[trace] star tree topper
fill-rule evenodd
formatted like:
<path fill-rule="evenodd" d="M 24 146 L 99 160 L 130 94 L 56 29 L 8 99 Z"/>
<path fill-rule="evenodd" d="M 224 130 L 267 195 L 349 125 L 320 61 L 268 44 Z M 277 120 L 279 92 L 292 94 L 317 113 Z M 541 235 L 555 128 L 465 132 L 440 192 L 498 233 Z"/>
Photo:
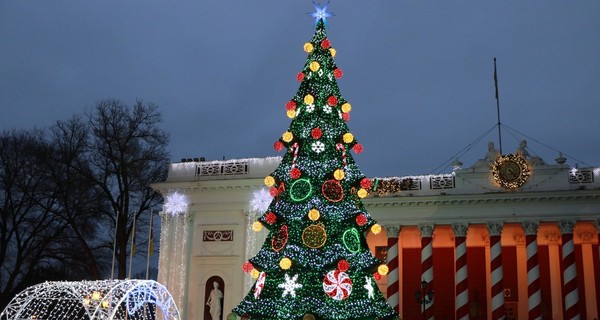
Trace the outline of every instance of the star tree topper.
<path fill-rule="evenodd" d="M 313 5 L 315 9 L 315 12 L 310 15 L 315 18 L 315 26 L 318 22 L 318 21 L 322 19 L 326 26 L 327 24 L 327 18 L 333 16 L 331 13 L 327 12 L 329 1 L 324 5 L 326 6 L 321 7 L 321 5 L 313 1 Z"/>

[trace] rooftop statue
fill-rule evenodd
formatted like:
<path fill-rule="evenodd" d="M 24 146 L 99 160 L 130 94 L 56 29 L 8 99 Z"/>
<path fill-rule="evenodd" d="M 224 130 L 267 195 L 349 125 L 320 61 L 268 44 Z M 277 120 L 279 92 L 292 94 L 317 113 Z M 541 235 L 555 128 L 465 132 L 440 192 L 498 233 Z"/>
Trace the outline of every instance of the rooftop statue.
<path fill-rule="evenodd" d="M 527 141 L 525 140 L 521 140 L 521 141 L 515 152 L 515 155 L 519 155 L 529 162 L 529 163 L 534 166 L 545 165 L 547 164 L 543 161 L 543 159 L 538 156 L 531 156 L 527 150 Z"/>
<path fill-rule="evenodd" d="M 494 143 L 490 141 L 489 143 L 488 141 L 488 150 L 483 159 L 479 159 L 472 167 L 473 168 L 491 169 L 492 164 L 501 154 L 495 147 Z"/>

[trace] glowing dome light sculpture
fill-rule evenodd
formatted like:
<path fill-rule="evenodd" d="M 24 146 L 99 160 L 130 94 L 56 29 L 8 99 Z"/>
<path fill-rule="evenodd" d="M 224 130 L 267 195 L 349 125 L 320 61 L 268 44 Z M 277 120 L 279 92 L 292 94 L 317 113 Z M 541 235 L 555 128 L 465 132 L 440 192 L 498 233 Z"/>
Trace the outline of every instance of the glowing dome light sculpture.
<path fill-rule="evenodd" d="M 178 309 L 171 295 L 164 286 L 153 280 L 108 280 L 68 282 L 63 281 L 51 282 L 46 282 L 29 287 L 15 296 L 0 315 L 0 319 L 51 319 L 55 320 L 68 319 L 136 319 L 145 320 L 156 319 L 159 314 L 166 320 L 172 319 L 177 320 L 181 319 Z"/>

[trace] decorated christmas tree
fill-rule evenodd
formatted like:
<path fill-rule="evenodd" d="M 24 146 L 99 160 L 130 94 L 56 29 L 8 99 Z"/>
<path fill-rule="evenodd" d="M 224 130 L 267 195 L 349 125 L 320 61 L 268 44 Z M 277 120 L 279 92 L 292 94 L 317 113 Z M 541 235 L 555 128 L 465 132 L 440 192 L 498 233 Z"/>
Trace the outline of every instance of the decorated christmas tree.
<path fill-rule="evenodd" d="M 233 311 L 238 316 L 253 319 L 395 319 L 397 316 L 377 287 L 376 280 L 387 273 L 388 267 L 370 252 L 364 235 L 369 232 L 378 233 L 382 229 L 368 214 L 361 200 L 372 188 L 371 181 L 361 173 L 350 152 L 360 153 L 362 148 L 346 125 L 352 105 L 341 96 L 336 80 L 344 75 L 334 62 L 336 53 L 326 35 L 327 6 L 321 8 L 315 5 L 316 30 L 310 42 L 303 44 L 309 58 L 296 78 L 301 84 L 295 95 L 286 105 L 287 116 L 292 119 L 289 128 L 274 145 L 276 150 L 287 150 L 280 164 L 265 181 L 273 197 L 268 209 L 252 226 L 256 232 L 264 227 L 270 230 L 267 239 L 257 255 L 244 264 L 244 270 L 258 280 L 243 300 Z"/>

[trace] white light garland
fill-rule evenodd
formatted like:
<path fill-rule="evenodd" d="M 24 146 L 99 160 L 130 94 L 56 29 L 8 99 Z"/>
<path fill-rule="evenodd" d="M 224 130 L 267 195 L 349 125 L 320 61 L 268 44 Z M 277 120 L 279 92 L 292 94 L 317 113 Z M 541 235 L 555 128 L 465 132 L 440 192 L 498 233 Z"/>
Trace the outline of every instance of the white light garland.
<path fill-rule="evenodd" d="M 166 198 L 164 206 L 164 211 L 170 214 L 174 215 L 184 213 L 187 209 L 188 204 L 185 196 L 177 192 L 174 192 L 169 195 Z"/>
<path fill-rule="evenodd" d="M 153 280 L 103 280 L 99 281 L 86 281 L 68 282 L 64 281 L 46 282 L 29 287 L 15 296 L 0 315 L 0 319 L 79 319 L 83 316 L 87 319 L 125 319 L 125 318 L 146 320 L 155 319 L 158 314 L 162 313 L 162 319 L 180 319 L 180 315 L 171 295 L 164 286 Z"/>

